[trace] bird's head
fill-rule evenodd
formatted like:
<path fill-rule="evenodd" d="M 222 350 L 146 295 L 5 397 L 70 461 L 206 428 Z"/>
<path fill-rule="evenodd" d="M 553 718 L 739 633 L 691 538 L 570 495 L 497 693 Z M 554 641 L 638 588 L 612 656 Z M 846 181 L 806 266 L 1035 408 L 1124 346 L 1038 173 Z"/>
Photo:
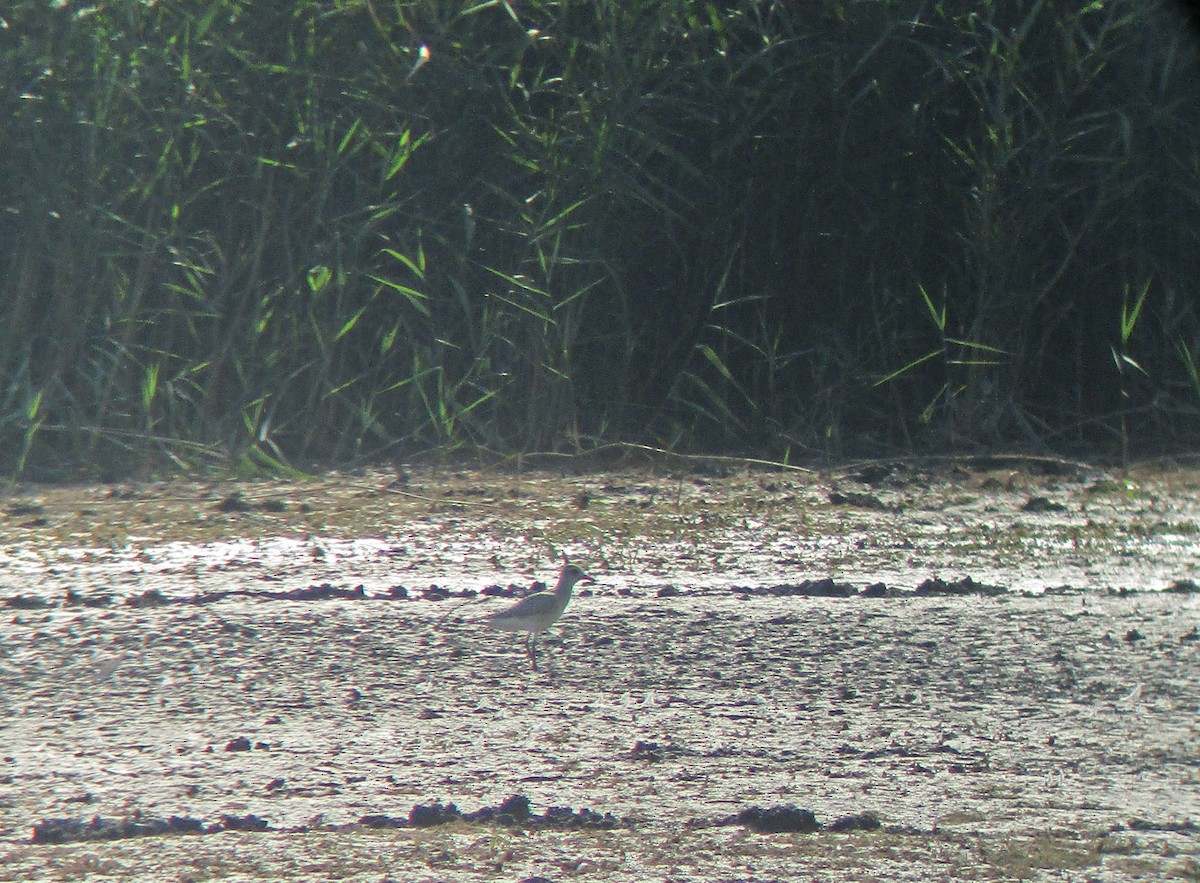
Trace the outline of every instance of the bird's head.
<path fill-rule="evenodd" d="M 578 566 L 573 564 L 566 564 L 563 568 L 560 575 L 560 582 L 565 582 L 572 585 L 578 582 L 587 582 L 594 583 L 595 579 L 591 577 Z"/>

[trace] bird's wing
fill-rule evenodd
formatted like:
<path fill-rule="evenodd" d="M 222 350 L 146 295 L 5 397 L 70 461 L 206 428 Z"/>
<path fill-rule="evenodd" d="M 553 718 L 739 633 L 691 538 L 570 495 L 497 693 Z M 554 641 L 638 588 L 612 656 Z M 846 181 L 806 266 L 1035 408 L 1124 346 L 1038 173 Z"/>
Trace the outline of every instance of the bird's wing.
<path fill-rule="evenodd" d="M 506 610 L 493 614 L 492 620 L 531 616 L 549 611 L 554 606 L 555 600 L 552 594 L 543 592 L 530 595 Z"/>

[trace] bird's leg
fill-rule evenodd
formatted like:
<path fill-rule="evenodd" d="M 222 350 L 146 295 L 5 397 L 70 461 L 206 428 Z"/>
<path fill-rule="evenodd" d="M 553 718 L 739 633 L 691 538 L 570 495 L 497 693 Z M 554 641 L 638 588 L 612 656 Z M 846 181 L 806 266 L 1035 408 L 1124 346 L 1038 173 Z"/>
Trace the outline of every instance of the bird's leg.
<path fill-rule="evenodd" d="M 526 650 L 532 665 L 532 670 L 537 671 L 538 667 L 536 657 L 536 641 L 537 637 L 536 633 L 531 632 L 526 643 Z"/>

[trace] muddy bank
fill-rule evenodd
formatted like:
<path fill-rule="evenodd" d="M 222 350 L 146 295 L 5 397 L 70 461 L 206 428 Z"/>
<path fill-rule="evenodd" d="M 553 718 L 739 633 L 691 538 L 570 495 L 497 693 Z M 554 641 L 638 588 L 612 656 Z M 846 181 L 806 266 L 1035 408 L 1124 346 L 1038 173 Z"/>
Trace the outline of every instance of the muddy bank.
<path fill-rule="evenodd" d="M 579 475 L 415 471 L 337 475 L 309 482 L 265 481 L 238 484 L 177 481 L 141 485 L 15 488 L 0 506 L 0 597 L 29 594 L 57 602 L 72 591 L 86 596 L 91 585 L 120 599 L 158 588 L 166 594 L 228 591 L 231 577 L 293 590 L 321 584 L 376 593 L 400 585 L 417 595 L 433 585 L 455 591 L 541 578 L 564 550 L 603 570 L 608 587 L 641 590 L 672 584 L 682 590 L 797 583 L 828 578 L 860 588 L 878 584 L 907 591 L 935 577 L 951 581 L 967 578 L 1010 591 L 1158 589 L 1196 578 L 1200 552 L 1200 473 L 1194 470 L 1111 472 L 1081 466 L 1039 466 L 1040 472 L 987 460 L 984 471 L 958 466 L 931 471 L 893 463 L 820 474 L 719 469 Z"/>
<path fill-rule="evenodd" d="M 1187 588 L 1196 571 L 1195 484 L 1182 474 L 1103 492 L 1096 476 L 1028 478 L 1020 488 L 929 482 L 921 486 L 857 485 L 890 510 L 833 502 L 849 480 L 739 473 L 728 476 L 457 477 L 452 497 L 436 495 L 433 477 L 411 478 L 397 501 L 385 483 L 325 490 L 272 484 L 266 498 L 286 500 L 282 511 L 220 508 L 231 492 L 221 486 L 192 498 L 180 540 L 161 516 L 179 503 L 143 500 L 154 515 L 118 544 L 94 545 L 83 512 L 104 499 L 102 489 L 77 489 L 73 503 L 21 489 L 15 499 L 41 507 L 41 525 L 5 523 L 0 578 L 0 879 L 65 879 L 96 872 L 138 877 L 394 875 L 397 879 L 564 878 L 730 880 L 805 872 L 918 879 L 1102 872 L 1105 879 L 1196 875 L 1200 844 L 1196 757 L 1200 752 L 1200 598 Z M 550 555 L 565 550 L 590 568 L 598 585 L 575 599 L 548 644 L 554 670 L 531 674 L 516 638 L 482 629 L 478 620 L 554 566 Z M 524 817 L 611 819 L 615 828 L 508 825 L 470 814 L 520 797 Z M 417 807 L 442 807 L 435 827 L 404 825 Z M 1064 509 L 1027 512 L 1034 497 L 1053 497 Z M 377 530 L 353 537 L 355 511 Z M 122 839 L 89 840 L 108 823 Z M 78 535 L 78 546 L 62 546 L 55 531 Z"/>

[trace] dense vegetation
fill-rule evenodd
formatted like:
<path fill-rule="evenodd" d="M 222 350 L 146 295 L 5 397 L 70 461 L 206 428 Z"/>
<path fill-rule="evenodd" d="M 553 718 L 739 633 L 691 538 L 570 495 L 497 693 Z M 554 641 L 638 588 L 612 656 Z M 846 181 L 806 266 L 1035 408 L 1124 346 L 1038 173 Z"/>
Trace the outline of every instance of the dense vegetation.
<path fill-rule="evenodd" d="M 1189 444 L 1200 431 L 1200 272 L 1200 75 L 1196 45 L 1177 9 L 1162 0 L 820 0 L 816 2 L 317 0 L 116 0 L 95 4 L 17 0 L 0 14 L 0 472 L 67 475 L 230 456 L 234 462 L 338 462 L 436 449 L 506 452 L 586 449 L 601 440 L 635 439 L 673 446 L 751 448 L 781 457 L 1003 445 L 1055 449 Z"/>

